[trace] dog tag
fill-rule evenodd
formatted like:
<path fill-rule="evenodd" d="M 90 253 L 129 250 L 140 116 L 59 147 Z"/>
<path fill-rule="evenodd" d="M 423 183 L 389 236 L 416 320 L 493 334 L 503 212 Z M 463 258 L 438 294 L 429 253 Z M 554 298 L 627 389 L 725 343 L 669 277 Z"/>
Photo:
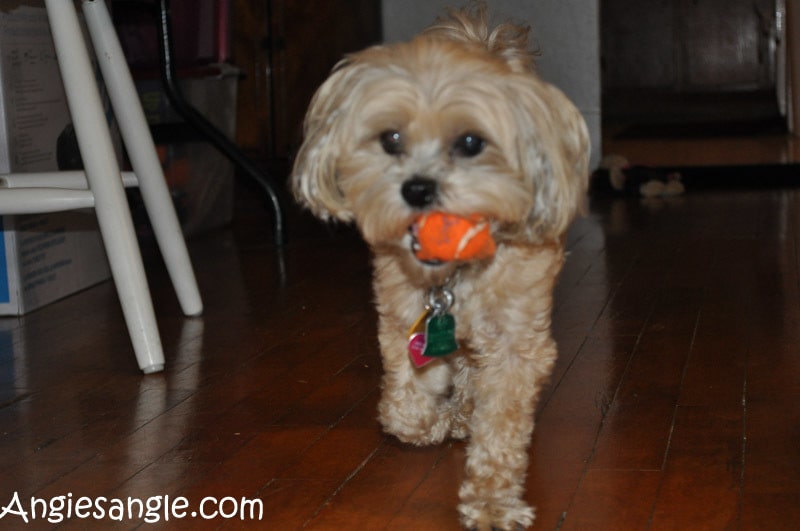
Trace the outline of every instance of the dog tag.
<path fill-rule="evenodd" d="M 424 351 L 427 343 L 425 333 L 416 333 L 411 336 L 408 343 L 409 356 L 413 364 L 418 368 L 423 367 L 436 359 L 424 355 Z"/>
<path fill-rule="evenodd" d="M 457 350 L 458 346 L 455 335 L 455 320 L 452 314 L 446 313 L 439 315 L 435 313 L 426 321 L 426 339 L 423 356 L 428 357 L 443 357 Z"/>
<path fill-rule="evenodd" d="M 409 330 L 408 350 L 411 361 L 418 368 L 423 367 L 438 357 L 443 357 L 459 349 L 455 334 L 455 317 L 447 311 L 452 307 L 454 299 L 452 291 L 444 286 L 430 290 L 428 297 L 428 303 L 423 312 Z"/>
<path fill-rule="evenodd" d="M 425 350 L 427 341 L 426 334 L 427 323 L 432 313 L 432 308 L 426 306 L 426 308 L 409 330 L 409 335 L 408 346 L 409 356 L 413 364 L 418 368 L 422 367 L 433 361 L 433 358 L 427 357 L 423 354 Z"/>

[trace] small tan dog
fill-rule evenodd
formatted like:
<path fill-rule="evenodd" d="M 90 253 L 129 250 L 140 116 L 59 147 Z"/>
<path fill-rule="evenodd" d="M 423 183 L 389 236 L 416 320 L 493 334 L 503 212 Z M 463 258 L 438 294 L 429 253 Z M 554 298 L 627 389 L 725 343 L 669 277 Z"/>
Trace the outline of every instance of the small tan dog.
<path fill-rule="evenodd" d="M 531 526 L 535 513 L 522 498 L 537 395 L 549 376 L 557 353 L 550 329 L 553 287 L 564 260 L 563 235 L 582 204 L 588 182 L 589 137 L 582 116 L 559 90 L 537 78 L 527 46 L 527 28 L 507 23 L 489 31 L 484 4 L 478 3 L 471 8 L 452 12 L 409 42 L 369 48 L 342 60 L 316 93 L 305 120 L 305 139 L 294 166 L 292 185 L 296 198 L 321 218 L 355 222 L 374 253 L 374 288 L 380 317 L 379 338 L 385 372 L 378 415 L 386 431 L 406 442 L 421 445 L 439 443 L 447 437 L 468 439 L 466 478 L 459 491 L 461 524 L 470 529 L 516 529 Z M 419 260 L 415 253 L 419 214 L 434 211 L 486 220 L 496 248 L 492 256 L 474 260 Z M 429 355 L 409 356 L 411 337 L 422 329 L 424 342 L 443 349 Z"/>

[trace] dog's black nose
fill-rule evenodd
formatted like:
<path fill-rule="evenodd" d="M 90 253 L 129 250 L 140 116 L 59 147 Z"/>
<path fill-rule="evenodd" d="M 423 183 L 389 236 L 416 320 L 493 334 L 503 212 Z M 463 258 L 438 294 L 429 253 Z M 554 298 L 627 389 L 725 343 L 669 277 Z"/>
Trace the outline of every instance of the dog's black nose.
<path fill-rule="evenodd" d="M 416 175 L 402 184 L 401 192 L 404 199 L 411 207 L 421 208 L 431 205 L 435 200 L 437 193 L 438 185 L 435 180 L 425 177 Z"/>

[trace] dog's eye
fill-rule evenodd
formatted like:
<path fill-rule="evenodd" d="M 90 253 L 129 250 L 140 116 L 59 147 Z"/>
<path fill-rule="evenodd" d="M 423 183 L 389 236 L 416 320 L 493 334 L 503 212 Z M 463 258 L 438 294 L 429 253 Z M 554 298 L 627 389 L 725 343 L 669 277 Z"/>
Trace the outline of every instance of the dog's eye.
<path fill-rule="evenodd" d="M 472 157 L 476 156 L 482 152 L 485 146 L 485 143 L 484 139 L 477 135 L 472 133 L 467 133 L 458 137 L 453 144 L 453 154 L 457 156 L 466 157 Z"/>
<path fill-rule="evenodd" d="M 399 155 L 403 153 L 402 135 L 398 131 L 392 130 L 385 131 L 380 134 L 379 139 L 381 146 L 385 153 L 392 155 Z"/>

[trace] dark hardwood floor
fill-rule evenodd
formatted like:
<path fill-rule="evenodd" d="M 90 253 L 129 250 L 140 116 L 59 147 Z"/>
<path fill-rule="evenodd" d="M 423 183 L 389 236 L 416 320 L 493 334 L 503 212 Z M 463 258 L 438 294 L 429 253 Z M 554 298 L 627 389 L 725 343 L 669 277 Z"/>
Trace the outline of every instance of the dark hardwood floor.
<path fill-rule="evenodd" d="M 425 449 L 408 446 L 382 434 L 375 417 L 380 373 L 367 251 L 350 229 L 326 229 L 304 217 L 293 219 L 284 270 L 270 242 L 270 223 L 260 206 L 245 201 L 232 228 L 194 238 L 190 244 L 206 308 L 203 318 L 183 319 L 160 262 L 150 255 L 148 269 L 167 358 L 166 372 L 145 377 L 139 374 L 112 285 L 107 282 L 18 319 L 0 319 L 0 509 L 13 508 L 0 522 L 0 529 L 151 528 L 142 518 L 114 520 L 112 501 L 163 496 L 187 498 L 186 519 L 158 512 L 156 528 L 184 529 L 457 530 L 457 487 L 463 475 L 464 445 L 455 441 Z M 526 496 L 537 508 L 536 530 L 794 530 L 800 520 L 800 298 L 797 252 L 800 235 L 800 190 L 705 190 L 670 200 L 608 199 L 592 203 L 589 215 L 575 223 L 569 238 L 570 254 L 557 289 L 553 328 L 561 356 L 538 410 Z M 105 518 L 77 518 L 51 523 L 39 516 L 25 527 L 17 509 L 28 510 L 31 497 L 74 506 L 79 498 L 104 499 Z M 227 501 L 204 509 L 232 514 L 242 498 L 263 502 L 263 520 L 189 517 L 206 496 Z"/>

